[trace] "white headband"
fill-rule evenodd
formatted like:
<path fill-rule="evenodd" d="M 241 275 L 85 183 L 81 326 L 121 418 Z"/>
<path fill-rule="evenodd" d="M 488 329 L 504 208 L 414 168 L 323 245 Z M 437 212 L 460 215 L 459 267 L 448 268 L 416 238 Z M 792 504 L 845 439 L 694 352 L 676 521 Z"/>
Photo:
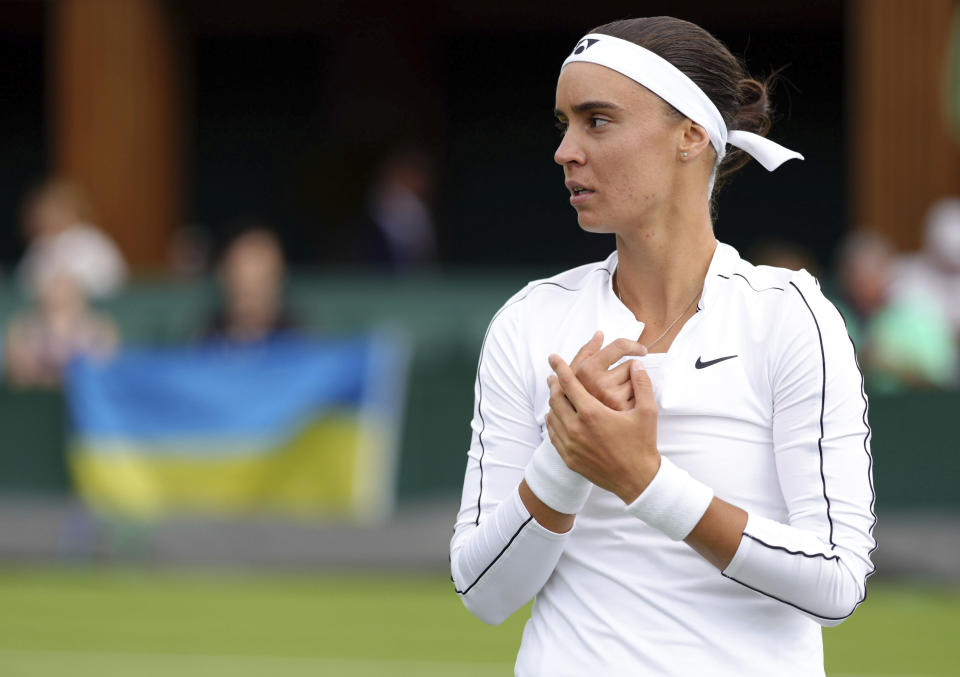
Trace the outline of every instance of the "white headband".
<path fill-rule="evenodd" d="M 578 42 L 572 53 L 564 62 L 562 68 L 573 62 L 589 62 L 612 69 L 639 83 L 670 104 L 685 116 L 705 128 L 717 155 L 717 167 L 724 156 L 727 143 L 743 150 L 754 158 L 770 172 L 789 159 L 803 159 L 802 155 L 755 133 L 738 130 L 728 130 L 719 111 L 706 94 L 685 74 L 663 58 L 634 43 L 604 34 L 588 34 Z"/>

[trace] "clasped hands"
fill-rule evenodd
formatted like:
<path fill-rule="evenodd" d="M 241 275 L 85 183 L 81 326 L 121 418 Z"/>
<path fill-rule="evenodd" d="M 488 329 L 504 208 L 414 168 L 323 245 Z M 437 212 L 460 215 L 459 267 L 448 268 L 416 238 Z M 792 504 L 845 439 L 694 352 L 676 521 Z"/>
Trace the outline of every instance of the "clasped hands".
<path fill-rule="evenodd" d="M 550 390 L 549 409 L 545 421 L 551 441 L 568 467 L 598 486 L 615 494 L 628 505 L 636 499 L 657 473 L 661 461 L 657 448 L 657 424 L 658 410 L 649 376 L 637 360 L 629 360 L 610 370 L 610 366 L 626 356 L 645 355 L 648 350 L 641 343 L 622 338 L 601 349 L 604 335 L 599 330 L 577 353 L 570 365 L 556 354 L 549 355 L 548 361 L 554 372 L 547 380 Z"/>

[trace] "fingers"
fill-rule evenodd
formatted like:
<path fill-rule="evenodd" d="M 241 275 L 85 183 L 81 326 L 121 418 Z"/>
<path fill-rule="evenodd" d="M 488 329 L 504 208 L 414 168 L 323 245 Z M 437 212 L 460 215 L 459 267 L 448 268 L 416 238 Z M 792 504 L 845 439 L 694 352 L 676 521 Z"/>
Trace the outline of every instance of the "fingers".
<path fill-rule="evenodd" d="M 603 372 L 598 375 L 589 373 L 582 375 L 578 372 L 577 376 L 588 391 L 607 406 L 615 410 L 623 410 L 631 408 L 634 397 L 630 371 L 630 360 Z"/>
<path fill-rule="evenodd" d="M 549 403 L 552 412 L 561 419 L 561 422 L 565 419 L 576 416 L 576 412 L 573 406 L 564 393 L 557 377 L 553 374 L 548 377 L 548 384 L 550 391 Z"/>
<path fill-rule="evenodd" d="M 655 403 L 651 379 L 639 360 L 631 360 L 630 365 L 631 383 L 634 394 L 635 403 L 646 405 Z"/>
<path fill-rule="evenodd" d="M 584 373 L 576 372 L 576 376 L 588 392 L 609 408 L 622 411 L 631 408 L 634 397 L 631 379 L 629 361 L 609 370 L 598 374 L 588 371 Z"/>
<path fill-rule="evenodd" d="M 626 356 L 644 356 L 648 352 L 646 346 L 638 342 L 624 338 L 618 338 L 596 354 L 595 359 L 603 369 L 607 369 L 622 358 Z"/>
<path fill-rule="evenodd" d="M 565 443 L 567 438 L 566 434 L 566 430 L 563 425 L 558 416 L 551 412 L 547 412 L 545 419 L 545 425 L 550 439 L 555 448 L 562 454 L 566 449 Z"/>
<path fill-rule="evenodd" d="M 608 370 L 605 375 L 604 380 L 607 383 L 613 385 L 629 384 L 631 379 L 631 363 L 635 360 L 628 360 L 614 368 Z"/>
<path fill-rule="evenodd" d="M 584 387 L 577 378 L 569 366 L 557 354 L 551 354 L 547 360 L 557 376 L 560 385 L 566 398 L 581 417 L 589 410 L 599 403 Z"/>
<path fill-rule="evenodd" d="M 619 411 L 625 411 L 633 408 L 635 399 L 634 388 L 630 380 L 608 392 L 603 403 L 612 409 Z"/>
<path fill-rule="evenodd" d="M 574 357 L 571 363 L 571 368 L 575 370 L 585 360 L 596 353 L 601 348 L 603 341 L 603 332 L 598 330 L 594 334 L 591 338 L 577 353 Z"/>
<path fill-rule="evenodd" d="M 552 374 L 547 379 L 550 390 L 550 410 L 546 413 L 544 423 L 551 441 L 562 457 L 565 457 L 566 445 L 569 437 L 566 420 L 572 420 L 576 417 L 576 413 L 564 394 L 556 376 Z"/>

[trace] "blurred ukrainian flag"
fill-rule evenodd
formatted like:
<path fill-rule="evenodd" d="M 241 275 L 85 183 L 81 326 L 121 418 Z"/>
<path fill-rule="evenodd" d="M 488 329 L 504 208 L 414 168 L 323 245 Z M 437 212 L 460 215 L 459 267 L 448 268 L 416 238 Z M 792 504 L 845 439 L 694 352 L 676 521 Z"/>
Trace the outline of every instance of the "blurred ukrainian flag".
<path fill-rule="evenodd" d="M 229 514 L 266 511 L 311 516 L 347 517 L 368 520 L 384 517 L 393 506 L 399 425 L 406 374 L 407 350 L 397 337 L 378 335 L 348 340 L 308 340 L 289 338 L 243 347 L 216 344 L 174 349 L 127 349 L 104 364 L 87 359 L 76 360 L 68 370 L 67 389 L 73 425 L 70 465 L 77 493 L 98 511 L 138 517 L 157 517 L 172 513 Z"/>

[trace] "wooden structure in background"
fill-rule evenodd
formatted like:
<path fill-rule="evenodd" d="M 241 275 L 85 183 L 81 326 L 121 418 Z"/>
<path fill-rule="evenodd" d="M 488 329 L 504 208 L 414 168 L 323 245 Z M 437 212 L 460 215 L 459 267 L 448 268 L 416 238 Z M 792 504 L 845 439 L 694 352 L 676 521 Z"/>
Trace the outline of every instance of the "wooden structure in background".
<path fill-rule="evenodd" d="M 169 236 L 181 220 L 183 195 L 183 115 L 178 40 L 185 38 L 174 29 L 165 0 L 60 0 L 50 5 L 50 120 L 56 170 L 85 184 L 98 211 L 100 225 L 113 235 L 134 267 L 152 267 L 164 264 Z M 851 226 L 869 226 L 887 235 L 903 250 L 920 246 L 924 213 L 934 200 L 960 193 L 960 145 L 946 127 L 943 91 L 947 50 L 956 0 L 850 0 L 845 19 L 849 44 L 847 127 L 849 131 L 848 160 Z M 424 96 L 432 90 L 413 77 L 430 71 L 428 59 L 411 46 L 423 41 L 415 29 L 397 30 L 408 12 L 394 13 L 384 20 L 378 0 L 367 0 L 350 21 L 331 5 L 293 0 L 279 0 L 275 3 L 229 5 L 228 20 L 220 3 L 201 3 L 193 9 L 195 25 L 211 30 L 269 31 L 339 29 L 346 36 L 336 42 L 331 77 L 336 88 L 349 82 L 357 92 L 386 81 L 395 83 L 392 89 Z M 790 25 L 823 24 L 841 20 L 836 0 L 817 1 L 777 4 L 746 2 L 752 19 Z M 397 31 L 393 48 L 417 66 L 383 73 L 356 63 L 354 57 L 393 29 Z M 462 25 L 484 25 L 475 4 L 459 2 L 437 4 L 421 2 L 430 31 Z M 709 23 L 738 25 L 747 19 L 730 9 L 710 11 L 701 3 L 683 0 L 676 13 Z M 490 22 L 524 28 L 535 18 L 509 9 L 489 15 Z M 536 25 L 563 25 L 577 21 L 571 14 L 546 8 L 536 12 Z M 359 100 L 339 116 L 369 129 L 368 113 Z"/>
<path fill-rule="evenodd" d="M 952 18 L 958 4 L 953 0 L 853 0 L 848 17 L 851 62 L 848 66 L 849 108 L 847 124 L 851 134 L 848 161 L 853 202 L 852 225 L 870 227 L 887 236 L 901 249 L 918 249 L 922 240 L 924 215 L 928 207 L 940 197 L 960 194 L 960 146 L 947 127 L 944 98 L 945 76 Z"/>
<path fill-rule="evenodd" d="M 55 169 L 59 174 L 79 181 L 90 193 L 99 226 L 111 234 L 134 267 L 155 267 L 165 263 L 169 236 L 180 220 L 182 180 L 181 155 L 182 151 L 179 79 L 173 35 L 164 0 L 60 0 L 51 6 L 50 74 L 51 112 Z"/>

